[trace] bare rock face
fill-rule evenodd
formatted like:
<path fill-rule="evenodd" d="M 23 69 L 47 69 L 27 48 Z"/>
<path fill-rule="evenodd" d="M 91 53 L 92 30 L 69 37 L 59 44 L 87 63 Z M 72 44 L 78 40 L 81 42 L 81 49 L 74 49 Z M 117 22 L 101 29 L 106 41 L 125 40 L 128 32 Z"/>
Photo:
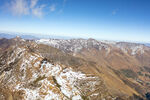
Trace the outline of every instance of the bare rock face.
<path fill-rule="evenodd" d="M 52 46 L 45 45 L 32 41 L 28 40 L 23 40 L 17 37 L 18 38 L 10 39 L 11 40 L 0 39 L 1 51 L 0 56 L 0 100 L 71 100 L 130 100 L 138 100 L 144 97 L 141 91 L 142 86 L 137 82 L 134 82 L 133 80 L 126 77 L 119 71 L 112 68 L 102 66 L 92 57 L 93 61 L 90 61 L 82 54 L 92 49 L 91 55 L 96 50 L 103 50 L 103 49 L 107 50 L 107 48 L 112 48 L 112 44 L 101 43 L 98 41 L 92 39 L 86 40 L 81 39 L 77 40 L 71 39 L 73 40 L 62 40 L 58 42 L 58 40 L 52 40 L 47 42 L 50 42 Z M 70 52 L 74 52 L 74 50 L 77 54 L 77 56 L 73 56 Z M 79 50 L 82 57 L 78 54 Z M 47 43 L 44 39 L 44 44 Z M 52 47 L 54 47 L 60 48 L 58 49 Z"/>

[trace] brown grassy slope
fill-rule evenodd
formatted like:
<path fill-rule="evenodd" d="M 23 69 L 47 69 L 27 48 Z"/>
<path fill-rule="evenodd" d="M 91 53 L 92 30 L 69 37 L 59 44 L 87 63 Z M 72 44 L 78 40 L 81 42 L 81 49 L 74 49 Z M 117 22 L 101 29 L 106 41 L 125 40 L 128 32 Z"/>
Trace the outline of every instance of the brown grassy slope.
<path fill-rule="evenodd" d="M 136 91 L 136 93 L 144 94 L 144 89 L 141 88 L 145 88 L 143 86 L 133 80 L 131 80 L 127 79 L 121 72 L 121 75 L 117 73 L 116 73 L 110 69 L 110 68 L 115 69 L 117 70 L 124 69 L 128 68 L 133 70 L 135 71 L 140 69 L 139 66 L 140 64 L 136 58 L 135 60 L 135 57 L 128 55 L 130 54 L 125 54 L 122 52 L 118 50 L 111 51 L 107 56 L 106 53 L 104 49 L 100 51 L 97 50 L 92 48 L 93 49 L 88 50 L 84 50 L 80 52 L 77 56 L 88 60 L 94 61 L 96 62 L 98 66 L 97 69 L 101 71 L 103 73 L 98 73 L 98 75 L 100 75 L 106 83 L 106 84 L 110 89 L 111 92 L 115 94 L 120 92 L 127 93 L 125 94 L 130 95 Z M 134 86 L 130 84 L 126 84 L 128 83 L 130 83 L 134 84 Z M 110 67 L 109 69 L 108 66 Z M 136 86 L 138 87 L 133 87 Z"/>
<path fill-rule="evenodd" d="M 139 94 L 135 89 L 131 87 L 127 84 L 115 73 L 109 68 L 108 68 L 102 65 L 107 65 L 107 63 L 104 59 L 103 61 L 103 57 L 95 58 L 94 58 L 97 54 L 97 52 L 93 53 L 94 51 L 92 53 L 88 53 L 82 52 L 88 55 L 84 56 L 84 54 L 82 54 L 83 56 L 74 57 L 59 50 L 46 45 L 44 45 L 40 44 L 37 49 L 38 49 L 41 54 L 45 56 L 48 60 L 52 60 L 54 63 L 59 61 L 59 62 L 64 64 L 68 66 L 72 66 L 75 69 L 81 70 L 86 73 L 89 74 L 97 75 L 102 78 L 105 84 L 109 90 L 110 93 L 114 95 L 125 96 L 133 96 L 133 94 L 139 95 Z M 85 60 L 83 60 L 83 58 L 88 58 Z M 132 83 L 132 81 L 128 80 L 128 81 Z M 99 63 L 98 61 L 98 59 L 100 59 Z M 125 76 L 124 78 L 126 80 L 127 80 Z M 95 60 L 91 60 L 91 58 L 93 59 Z M 72 62 L 74 63 L 70 63 L 70 61 Z M 93 57 L 90 56 L 92 55 Z M 94 63 L 97 62 L 98 62 L 98 63 Z M 101 54 L 103 54 L 102 52 Z M 73 60 L 70 60 L 71 59 Z"/>

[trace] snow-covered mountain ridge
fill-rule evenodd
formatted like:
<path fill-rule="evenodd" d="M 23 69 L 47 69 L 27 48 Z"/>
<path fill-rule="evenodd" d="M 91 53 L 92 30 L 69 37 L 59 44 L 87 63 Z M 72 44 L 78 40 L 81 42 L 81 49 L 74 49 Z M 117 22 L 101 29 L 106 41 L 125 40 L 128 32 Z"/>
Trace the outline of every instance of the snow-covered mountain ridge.
<path fill-rule="evenodd" d="M 1 66 L 0 73 L 0 89 L 1 87 L 0 94 L 0 99 L 3 100 L 9 99 L 10 100 L 16 99 L 23 100 L 38 100 L 36 99 L 45 100 L 71 100 L 69 99 L 76 100 L 82 100 L 85 98 L 91 99 L 98 98 L 106 98 L 104 99 L 112 98 L 116 98 L 110 96 L 106 94 L 107 95 L 100 96 L 102 92 L 106 92 L 108 90 L 106 89 L 101 90 L 101 92 L 97 91 L 96 92 L 97 88 L 103 84 L 103 82 L 99 77 L 85 74 L 79 71 L 74 71 L 71 67 L 60 64 L 53 64 L 48 61 L 39 53 L 30 51 L 29 46 L 27 45 L 23 46 L 19 44 L 14 45 L 9 48 L 9 50 L 0 55 Z M 32 47 L 36 47 L 36 44 L 30 42 L 30 46 L 32 43 Z M 20 41 L 25 42 L 24 40 L 20 40 Z M 7 97 L 4 96 L 7 95 Z"/>
<path fill-rule="evenodd" d="M 75 52 L 73 53 L 79 52 L 83 49 L 95 48 L 99 50 L 105 49 L 103 50 L 109 51 L 110 49 L 117 48 L 121 50 L 126 53 L 131 53 L 129 54 L 134 55 L 138 53 L 139 53 L 143 54 L 145 50 L 150 49 L 150 48 L 145 46 L 141 44 L 133 43 L 122 42 L 108 41 L 103 41 L 105 40 L 98 41 L 94 39 L 67 39 L 69 40 L 63 39 L 39 39 L 41 40 L 36 40 L 37 43 L 42 44 L 46 44 L 59 49 L 64 51 L 71 52 Z"/>

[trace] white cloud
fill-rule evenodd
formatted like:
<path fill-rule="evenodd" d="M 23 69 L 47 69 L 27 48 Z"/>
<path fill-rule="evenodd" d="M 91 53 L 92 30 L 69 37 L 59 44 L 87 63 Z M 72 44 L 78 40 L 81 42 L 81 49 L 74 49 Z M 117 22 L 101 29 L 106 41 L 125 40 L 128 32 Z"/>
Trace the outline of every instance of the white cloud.
<path fill-rule="evenodd" d="M 38 1 L 39 0 L 31 0 L 30 8 L 34 8 L 36 5 Z"/>
<path fill-rule="evenodd" d="M 45 5 L 38 5 L 37 7 L 37 4 L 38 0 L 31 0 L 30 6 L 31 12 L 31 14 L 37 17 L 41 18 L 42 17 L 44 13 L 43 12 L 43 7 L 44 9 Z"/>
<path fill-rule="evenodd" d="M 38 7 L 36 7 L 38 0 L 30 0 L 30 2 L 27 2 L 27 0 L 13 0 L 10 5 L 10 11 L 15 15 L 20 15 L 18 16 L 25 15 L 33 15 L 37 17 L 42 17 L 43 15 L 43 8 L 46 6 L 44 5 L 38 5 Z"/>
<path fill-rule="evenodd" d="M 63 13 L 65 5 L 66 5 L 67 0 L 63 0 L 62 5 L 63 6 L 59 9 L 58 13 L 60 14 Z"/>
<path fill-rule="evenodd" d="M 56 10 L 56 5 L 54 4 L 53 3 L 50 7 L 50 11 L 52 12 Z"/>
<path fill-rule="evenodd" d="M 45 6 L 46 5 L 42 5 L 36 8 L 33 8 L 32 10 L 32 14 L 37 17 L 41 18 L 42 17 L 44 13 L 43 14 L 43 9 Z"/>
<path fill-rule="evenodd" d="M 42 0 L 11 0 L 10 4 L 8 1 L 7 5 L 9 6 L 7 6 L 9 10 L 14 15 L 20 16 L 27 15 L 33 15 L 37 17 L 42 17 L 44 14 L 44 9 L 48 9 L 46 8 L 50 9 L 49 12 L 53 12 L 56 11 L 56 4 L 50 4 L 52 5 L 46 4 L 40 4 L 43 2 L 39 2 Z M 58 13 L 63 12 L 64 7 L 67 0 L 61 0 L 63 1 L 59 8 L 60 8 L 59 11 L 60 12 Z M 45 6 L 48 5 L 47 7 Z"/>
<path fill-rule="evenodd" d="M 18 16 L 22 15 L 26 15 L 29 14 L 29 10 L 27 2 L 24 0 L 15 0 L 13 1 L 12 1 L 10 6 L 12 7 L 10 9 L 11 11 L 14 15 L 20 15 Z"/>

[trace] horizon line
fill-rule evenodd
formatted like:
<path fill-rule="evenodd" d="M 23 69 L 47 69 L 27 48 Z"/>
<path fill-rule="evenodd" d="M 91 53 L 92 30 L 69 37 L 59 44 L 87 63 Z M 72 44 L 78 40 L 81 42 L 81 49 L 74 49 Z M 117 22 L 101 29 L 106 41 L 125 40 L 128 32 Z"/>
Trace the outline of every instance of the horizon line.
<path fill-rule="evenodd" d="M 44 38 L 40 37 L 43 36 L 42 33 L 36 33 L 30 32 L 32 33 L 28 32 L 23 32 L 9 31 L 4 31 L 0 30 L 0 35 L 2 33 L 6 34 L 10 34 L 10 36 L 13 32 L 15 36 L 16 34 L 16 36 L 20 34 L 21 35 L 28 35 L 33 36 L 39 39 L 52 39 L 52 36 L 56 38 L 53 39 L 60 39 L 55 37 L 60 37 L 64 39 L 81 39 L 79 38 L 84 39 L 90 39 L 91 38 L 97 40 L 111 41 L 118 42 L 123 42 L 138 43 L 150 43 L 150 41 L 142 41 L 130 40 L 126 40 L 112 39 L 104 39 L 100 38 L 86 37 L 85 38 L 81 37 L 72 36 L 71 38 L 71 36 L 63 35 L 47 34 L 43 35 L 46 36 L 50 36 L 46 38 L 42 37 Z M 38 35 L 40 36 L 35 36 Z"/>

